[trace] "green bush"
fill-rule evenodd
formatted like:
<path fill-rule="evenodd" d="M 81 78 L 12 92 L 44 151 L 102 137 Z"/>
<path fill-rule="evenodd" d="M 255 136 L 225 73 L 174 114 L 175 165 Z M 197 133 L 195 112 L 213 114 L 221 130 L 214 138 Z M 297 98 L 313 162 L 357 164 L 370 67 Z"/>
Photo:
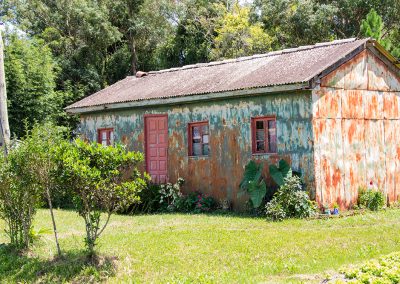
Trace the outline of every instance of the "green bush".
<path fill-rule="evenodd" d="M 96 242 L 99 237 L 105 229 L 112 214 L 118 211 L 126 209 L 129 205 L 139 201 L 138 193 L 146 186 L 146 182 L 149 177 L 145 174 L 141 174 L 137 168 L 144 158 L 141 153 L 127 151 L 124 145 L 118 144 L 106 147 L 94 142 L 92 143 L 87 143 L 77 138 L 73 143 L 65 142 L 60 148 L 58 153 L 60 172 L 61 173 L 60 180 L 71 189 L 74 205 L 79 215 L 84 219 L 85 223 L 86 234 L 85 243 L 90 254 L 93 255 Z M 104 211 L 106 219 L 101 223 L 101 216 Z M 131 173 L 128 177 L 127 173 Z"/>
<path fill-rule="evenodd" d="M 206 196 L 203 194 L 199 192 L 193 192 L 185 196 L 182 195 L 180 199 L 177 201 L 176 206 L 176 210 L 182 212 L 192 212 L 194 213 L 209 212 L 216 209 L 218 204 L 214 198 L 210 196 Z"/>
<path fill-rule="evenodd" d="M 181 191 L 181 187 L 184 183 L 184 179 L 182 178 L 178 178 L 177 182 L 175 184 L 169 183 L 164 184 L 160 185 L 159 196 L 159 200 L 160 206 L 162 210 L 172 211 L 176 211 L 177 204 L 183 195 Z"/>
<path fill-rule="evenodd" d="M 120 212 L 120 213 L 143 214 L 147 214 L 156 212 L 160 210 L 161 206 L 160 201 L 160 197 L 161 197 L 160 193 L 161 185 L 150 183 L 138 193 L 139 201 L 131 205 L 127 211 Z"/>
<path fill-rule="evenodd" d="M 384 256 L 378 259 L 369 261 L 363 264 L 347 268 L 341 269 L 341 273 L 345 276 L 346 280 L 351 280 L 350 284 L 351 283 L 400 283 L 400 252 L 397 252 Z"/>
<path fill-rule="evenodd" d="M 380 191 L 376 189 L 368 189 L 361 187 L 359 189 L 358 202 L 358 206 L 362 208 L 367 208 L 373 211 L 376 211 L 382 208 L 385 204 L 385 199 L 384 194 Z"/>
<path fill-rule="evenodd" d="M 267 219 L 279 221 L 288 218 L 306 218 L 311 216 L 315 214 L 316 210 L 316 206 L 309 198 L 308 194 L 302 190 L 301 180 L 298 176 L 292 175 L 291 171 L 289 171 L 288 176 L 284 179 L 284 183 L 274 195 L 272 199 L 265 207 L 265 211 Z"/>

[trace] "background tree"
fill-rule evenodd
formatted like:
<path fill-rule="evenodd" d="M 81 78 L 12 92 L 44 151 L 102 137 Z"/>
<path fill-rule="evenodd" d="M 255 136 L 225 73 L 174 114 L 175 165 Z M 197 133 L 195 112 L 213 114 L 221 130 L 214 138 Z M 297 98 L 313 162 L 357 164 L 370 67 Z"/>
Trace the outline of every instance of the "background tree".
<path fill-rule="evenodd" d="M 235 4 L 231 12 L 226 13 L 220 21 L 216 31 L 217 35 L 214 39 L 214 46 L 212 54 L 214 59 L 227 58 L 232 58 L 259 53 L 264 53 L 271 50 L 271 47 L 273 43 L 273 38 L 266 33 L 264 31 L 260 23 L 250 23 L 250 8 L 244 7 L 240 7 L 239 4 Z"/>
<path fill-rule="evenodd" d="M 375 39 L 386 49 L 394 54 L 394 56 L 400 56 L 400 46 L 397 47 L 392 45 L 391 36 L 391 32 L 386 33 L 383 21 L 380 15 L 372 8 L 370 12 L 367 14 L 366 18 L 362 20 L 360 31 L 361 34 L 366 37 L 371 37 Z"/>
<path fill-rule="evenodd" d="M 62 110 L 63 97 L 55 91 L 57 66 L 48 47 L 44 44 L 43 40 L 36 39 L 20 38 L 14 33 L 7 36 L 7 44 L 5 50 L 6 56 L 5 60 L 6 78 L 8 89 L 9 119 L 12 131 L 17 137 L 21 137 L 25 132 L 23 121 L 27 121 L 28 125 L 32 125 L 36 122 L 42 122 L 47 119 L 55 118 Z"/>

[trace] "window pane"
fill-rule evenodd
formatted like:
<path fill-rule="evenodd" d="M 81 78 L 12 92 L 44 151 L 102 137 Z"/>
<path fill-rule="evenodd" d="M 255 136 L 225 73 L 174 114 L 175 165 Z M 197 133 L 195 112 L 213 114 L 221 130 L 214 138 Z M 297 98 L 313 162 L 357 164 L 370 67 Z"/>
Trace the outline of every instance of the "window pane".
<path fill-rule="evenodd" d="M 203 133 L 202 139 L 202 143 L 207 143 L 205 144 L 209 143 L 209 135 L 208 134 L 204 135 Z"/>
<path fill-rule="evenodd" d="M 256 140 L 261 140 L 261 141 L 265 140 L 264 130 L 261 130 L 257 129 L 256 132 Z"/>
<path fill-rule="evenodd" d="M 256 129 L 264 129 L 264 121 L 256 121 Z"/>
<path fill-rule="evenodd" d="M 195 125 L 192 129 L 192 132 L 193 140 L 199 140 L 201 139 L 200 134 L 200 127 L 196 126 Z"/>
<path fill-rule="evenodd" d="M 256 142 L 256 151 L 259 152 L 264 152 L 265 150 L 265 142 L 263 141 L 260 141 Z"/>
<path fill-rule="evenodd" d="M 102 131 L 101 134 L 101 140 L 103 141 L 107 140 L 107 132 L 106 131 Z"/>
<path fill-rule="evenodd" d="M 114 135 L 112 129 L 110 132 L 110 144 L 112 145 L 114 142 Z"/>
<path fill-rule="evenodd" d="M 202 133 L 204 134 L 208 134 L 208 125 L 203 125 L 202 128 Z"/>
<path fill-rule="evenodd" d="M 209 153 L 209 146 L 210 145 L 206 144 L 201 145 L 203 146 L 202 153 L 204 155 L 208 155 Z"/>
<path fill-rule="evenodd" d="M 197 156 L 202 155 L 202 144 L 200 143 L 193 143 L 193 151 L 192 155 Z"/>
<path fill-rule="evenodd" d="M 277 144 L 276 127 L 276 121 L 271 121 L 268 121 L 268 136 L 269 148 L 269 152 L 277 152 Z"/>

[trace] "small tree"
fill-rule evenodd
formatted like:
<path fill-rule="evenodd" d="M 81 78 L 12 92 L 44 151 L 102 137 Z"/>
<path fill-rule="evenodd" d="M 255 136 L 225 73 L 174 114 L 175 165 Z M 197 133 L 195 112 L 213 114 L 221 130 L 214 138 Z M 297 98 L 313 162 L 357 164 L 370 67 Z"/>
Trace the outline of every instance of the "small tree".
<path fill-rule="evenodd" d="M 123 145 L 117 144 L 114 146 L 105 147 L 97 143 L 87 143 L 77 138 L 73 143 L 64 143 L 59 152 L 59 159 L 62 179 L 71 189 L 73 196 L 73 201 L 79 215 L 84 218 L 86 233 L 85 243 L 90 255 L 93 255 L 96 242 L 106 227 L 112 214 L 118 210 L 123 209 L 139 200 L 137 193 L 141 191 L 146 185 L 147 175 L 141 175 L 137 169 L 137 164 L 143 161 L 143 155 L 138 152 L 128 152 Z M 105 221 L 100 225 L 102 211 L 106 214 Z"/>
<path fill-rule="evenodd" d="M 52 221 L 53 229 L 58 255 L 61 256 L 61 250 L 59 245 L 56 225 L 52 203 L 52 198 L 55 192 L 58 188 L 57 179 L 58 174 L 56 156 L 58 152 L 58 148 L 65 140 L 66 129 L 61 127 L 57 127 L 50 123 L 46 123 L 42 125 L 35 125 L 31 131 L 28 131 L 24 138 L 23 142 L 27 150 L 30 154 L 30 159 L 27 159 L 28 166 L 26 170 L 29 171 L 30 175 L 34 177 L 34 182 L 40 189 L 47 201 Z"/>
<path fill-rule="evenodd" d="M 24 249 L 28 247 L 31 241 L 31 232 L 33 219 L 36 212 L 36 208 L 40 200 L 41 192 L 35 181 L 35 177 L 30 169 L 32 156 L 32 152 L 29 151 L 29 147 L 24 142 L 20 142 L 9 150 L 7 158 L 1 156 L 0 173 L 0 217 L 5 220 L 7 225 L 6 232 L 10 239 L 11 244 L 18 249 Z"/>

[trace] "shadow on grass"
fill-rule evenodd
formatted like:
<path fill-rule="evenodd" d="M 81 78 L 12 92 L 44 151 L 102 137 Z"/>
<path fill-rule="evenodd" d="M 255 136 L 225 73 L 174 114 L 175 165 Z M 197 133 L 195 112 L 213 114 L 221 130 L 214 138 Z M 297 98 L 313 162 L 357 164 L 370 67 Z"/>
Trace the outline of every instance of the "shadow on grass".
<path fill-rule="evenodd" d="M 143 213 L 123 214 L 121 213 L 117 215 L 124 216 L 149 216 L 168 215 L 172 215 L 170 216 L 177 215 L 200 216 L 221 217 L 239 218 L 244 219 L 256 219 L 258 218 L 263 219 L 264 215 L 246 211 L 247 212 L 240 212 L 221 210 L 214 210 L 216 211 L 204 212 L 197 213 L 193 212 L 174 212 L 162 211 L 150 213 Z"/>
<path fill-rule="evenodd" d="M 50 260 L 46 260 L 33 256 L 29 256 L 29 253 L 19 253 L 9 246 L 4 244 L 0 244 L 0 273 L 2 281 L 13 283 L 21 283 L 43 282 L 47 283 L 62 282 L 89 283 L 102 281 L 115 274 L 116 270 L 115 263 L 116 258 L 108 257 L 96 256 L 92 258 L 88 258 L 84 252 L 71 252 L 63 254 L 62 258 L 57 258 Z"/>

